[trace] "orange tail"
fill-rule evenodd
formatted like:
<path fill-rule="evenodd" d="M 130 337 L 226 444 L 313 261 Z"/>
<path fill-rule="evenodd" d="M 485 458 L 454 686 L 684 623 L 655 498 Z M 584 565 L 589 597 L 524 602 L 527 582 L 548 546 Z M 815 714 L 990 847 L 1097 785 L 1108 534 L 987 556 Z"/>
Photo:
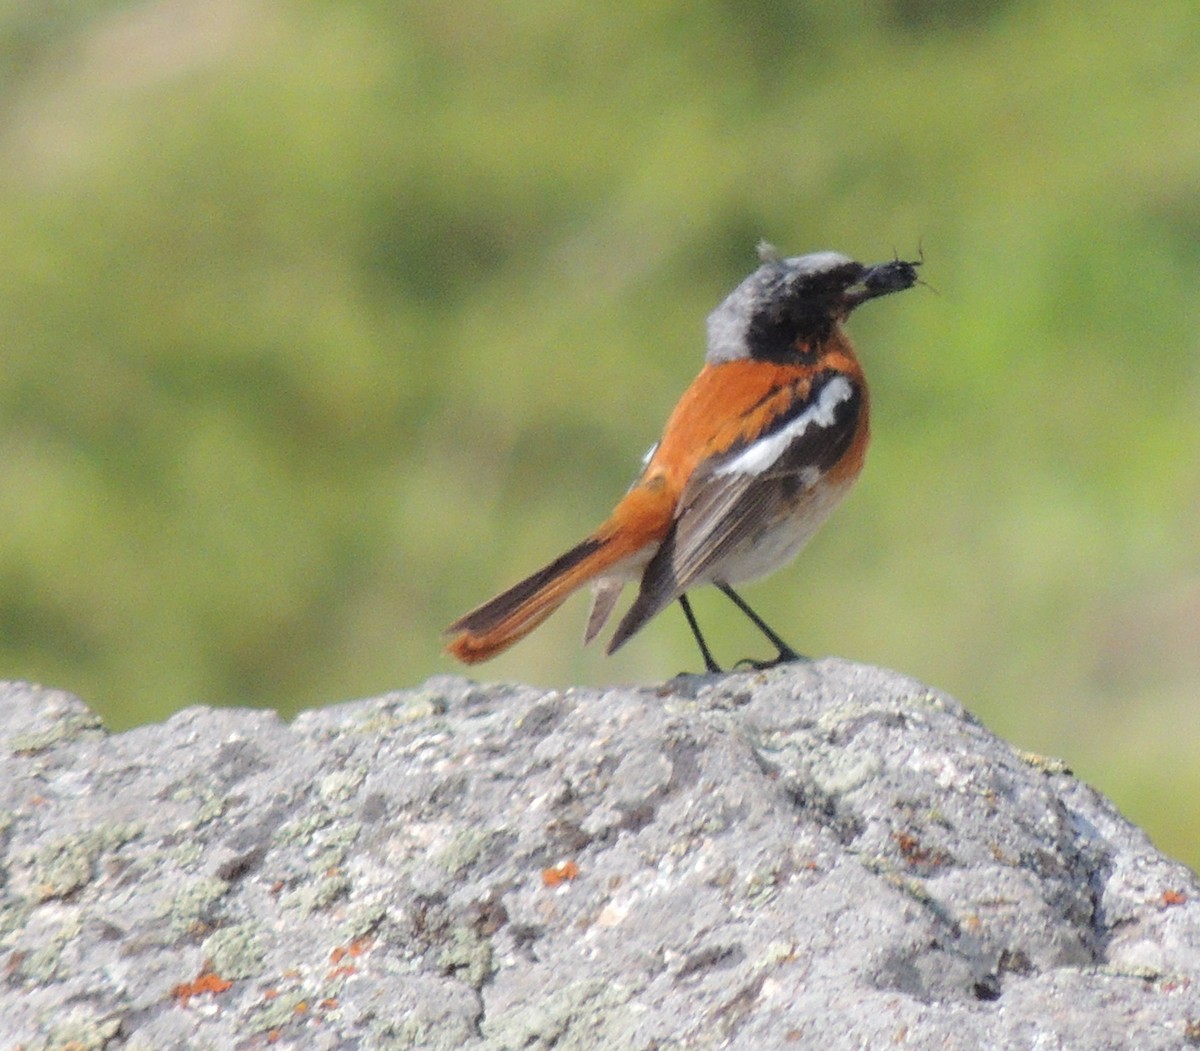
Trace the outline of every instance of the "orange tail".
<path fill-rule="evenodd" d="M 530 633 L 546 619 L 575 591 L 631 553 L 629 543 L 621 543 L 621 534 L 605 536 L 603 528 L 539 571 L 455 621 L 447 630 L 447 634 L 455 636 L 445 645 L 448 652 L 462 662 L 472 664 L 492 658 Z"/>
<path fill-rule="evenodd" d="M 446 651 L 464 663 L 473 664 L 488 660 L 526 636 L 548 618 L 573 592 L 639 552 L 651 553 L 669 530 L 676 498 L 675 490 L 665 484 L 658 474 L 643 476 L 619 503 L 609 518 L 593 534 L 547 566 L 454 622 L 447 630 Z M 589 620 L 588 639 L 599 630 L 616 599 L 610 594 Z"/>

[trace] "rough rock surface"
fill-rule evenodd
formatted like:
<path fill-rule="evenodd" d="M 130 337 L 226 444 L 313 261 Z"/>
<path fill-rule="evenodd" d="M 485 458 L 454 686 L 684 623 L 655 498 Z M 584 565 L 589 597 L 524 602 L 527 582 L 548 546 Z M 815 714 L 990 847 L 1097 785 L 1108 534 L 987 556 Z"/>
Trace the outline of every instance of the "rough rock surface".
<path fill-rule="evenodd" d="M 125 734 L 107 735 L 79 699 L 20 683 L 0 688 L 0 1048 L 334 1048 L 625 1049 L 711 1048 L 1176 1049 L 1200 1045 L 1200 887 L 1191 871 L 1161 855 L 1101 797 L 1053 762 L 1015 753 L 946 696 L 893 672 L 832 660 L 754 673 L 674 680 L 658 688 L 550 691 L 439 678 L 411 691 L 305 713 L 289 725 L 267 712 L 195 709 Z"/>

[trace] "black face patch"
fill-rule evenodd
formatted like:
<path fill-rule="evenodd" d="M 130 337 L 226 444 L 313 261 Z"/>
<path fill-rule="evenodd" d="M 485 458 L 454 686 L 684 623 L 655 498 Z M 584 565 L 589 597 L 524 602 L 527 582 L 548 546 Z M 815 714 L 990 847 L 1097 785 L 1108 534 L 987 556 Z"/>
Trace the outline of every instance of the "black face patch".
<path fill-rule="evenodd" d="M 783 282 L 751 318 L 747 336 L 748 347 L 753 358 L 774 363 L 803 363 L 814 358 L 831 333 L 840 309 L 840 299 L 845 290 L 862 276 L 864 269 L 861 264 L 850 262 L 843 265 L 806 275 L 789 285 Z"/>

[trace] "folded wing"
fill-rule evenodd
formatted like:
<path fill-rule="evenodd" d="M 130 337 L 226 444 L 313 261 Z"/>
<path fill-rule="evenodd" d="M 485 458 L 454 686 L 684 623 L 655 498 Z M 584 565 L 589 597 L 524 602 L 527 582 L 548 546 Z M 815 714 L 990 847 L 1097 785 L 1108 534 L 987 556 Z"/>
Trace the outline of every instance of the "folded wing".
<path fill-rule="evenodd" d="M 814 377 L 805 397 L 794 400 L 765 425 L 754 441 L 739 443 L 698 466 L 681 496 L 671 529 L 643 574 L 639 595 L 619 625 L 607 649 L 612 653 L 663 608 L 694 586 L 718 579 L 715 567 L 722 567 L 722 583 L 759 575 L 752 570 L 728 580 L 723 572 L 740 564 L 754 568 L 757 545 L 776 546 L 764 538 L 778 529 L 783 529 L 782 553 L 775 565 L 796 553 L 807 537 L 802 519 L 829 474 L 841 466 L 865 422 L 865 397 L 861 386 L 842 372 L 828 372 Z M 795 519 L 798 541 L 793 550 L 787 550 L 788 521 Z M 763 572 L 769 571 L 774 551 L 762 550 Z"/>

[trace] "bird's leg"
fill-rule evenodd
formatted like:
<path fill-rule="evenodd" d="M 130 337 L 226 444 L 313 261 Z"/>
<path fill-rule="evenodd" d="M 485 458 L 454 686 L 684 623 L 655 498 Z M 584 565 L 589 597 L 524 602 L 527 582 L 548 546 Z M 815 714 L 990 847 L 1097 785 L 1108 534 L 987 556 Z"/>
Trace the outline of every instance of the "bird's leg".
<path fill-rule="evenodd" d="M 757 670 L 767 669 L 782 663 L 806 659 L 787 644 L 730 586 L 724 583 L 718 583 L 714 585 L 738 607 L 777 649 L 778 655 L 775 659 L 767 661 L 757 661 L 749 658 L 738 662 L 739 665 L 744 663 Z"/>
<path fill-rule="evenodd" d="M 722 670 L 713 657 L 704 639 L 686 594 L 681 594 L 678 600 L 697 643 L 705 663 L 707 672 L 715 674 L 721 674 Z"/>

